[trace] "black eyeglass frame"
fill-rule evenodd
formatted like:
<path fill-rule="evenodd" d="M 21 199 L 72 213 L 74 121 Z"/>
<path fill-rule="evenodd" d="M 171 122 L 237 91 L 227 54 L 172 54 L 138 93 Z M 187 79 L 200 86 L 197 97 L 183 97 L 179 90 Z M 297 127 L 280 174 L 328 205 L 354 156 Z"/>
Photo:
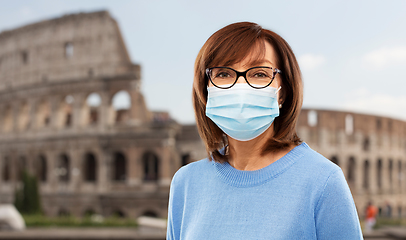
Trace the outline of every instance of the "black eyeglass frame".
<path fill-rule="evenodd" d="M 282 71 L 276 68 L 269 67 L 263 66 L 256 66 L 258 67 L 254 67 L 250 68 L 243 72 L 236 71 L 235 69 L 228 67 L 216 67 L 206 68 L 206 75 L 212 84 L 216 87 L 222 89 L 228 89 L 234 86 L 238 80 L 239 77 L 242 76 L 250 87 L 257 89 L 260 89 L 268 87 L 273 81 L 278 73 L 280 74 L 283 72 Z M 246 75 L 249 70 L 256 69 L 257 68 L 263 68 L 272 69 L 273 75 L 271 80 L 268 84 L 264 86 L 258 87 L 251 85 L 247 79 Z M 225 68 L 234 71 L 237 75 L 235 80 L 234 83 L 227 87 L 222 87 L 215 85 L 210 76 L 213 69 L 217 69 L 218 68 Z"/>

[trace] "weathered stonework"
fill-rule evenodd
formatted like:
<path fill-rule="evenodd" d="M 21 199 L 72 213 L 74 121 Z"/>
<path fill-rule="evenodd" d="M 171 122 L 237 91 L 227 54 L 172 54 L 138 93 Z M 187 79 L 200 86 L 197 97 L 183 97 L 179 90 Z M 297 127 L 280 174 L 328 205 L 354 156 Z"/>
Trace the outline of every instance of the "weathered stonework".
<path fill-rule="evenodd" d="M 141 215 L 153 215 L 166 218 L 170 180 L 177 169 L 183 164 L 205 156 L 201 141 L 196 136 L 195 126 L 181 126 L 162 113 L 152 113 L 147 108 L 140 90 L 141 78 L 141 67 L 131 62 L 116 22 L 106 11 L 74 14 L 25 26 L 17 29 L 0 33 L 0 202 L 13 202 L 15 188 L 19 186 L 21 171 L 25 169 L 39 177 L 44 212 L 51 216 L 66 214 L 80 216 L 92 212 L 106 215 L 117 214 L 129 217 L 137 217 Z M 120 91 L 126 91 L 132 102 L 129 109 L 115 110 L 112 105 L 114 95 Z M 100 100 L 99 106 L 89 106 L 87 99 L 91 95 L 97 95 Z"/>
<path fill-rule="evenodd" d="M 299 136 L 307 142 L 312 148 L 339 165 L 342 169 L 352 192 L 359 213 L 362 217 L 367 203 L 371 201 L 378 206 L 383 216 L 387 215 L 387 205 L 391 206 L 391 217 L 406 217 L 406 122 L 389 118 L 348 112 L 307 109 L 302 109 L 297 129 Z"/>

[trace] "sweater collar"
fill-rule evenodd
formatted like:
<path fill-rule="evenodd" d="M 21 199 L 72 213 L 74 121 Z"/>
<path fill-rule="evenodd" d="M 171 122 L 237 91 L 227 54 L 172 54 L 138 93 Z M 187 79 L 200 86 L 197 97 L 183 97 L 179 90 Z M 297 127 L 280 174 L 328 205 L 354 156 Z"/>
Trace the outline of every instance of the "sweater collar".
<path fill-rule="evenodd" d="M 257 170 L 251 171 L 238 170 L 231 166 L 228 162 L 220 163 L 213 161 L 213 163 L 215 166 L 217 175 L 225 182 L 230 185 L 237 187 L 250 187 L 262 184 L 276 177 L 285 171 L 299 159 L 303 156 L 304 148 L 308 148 L 308 145 L 306 143 L 302 143 L 294 148 L 284 156 L 271 164 L 263 168 Z"/>

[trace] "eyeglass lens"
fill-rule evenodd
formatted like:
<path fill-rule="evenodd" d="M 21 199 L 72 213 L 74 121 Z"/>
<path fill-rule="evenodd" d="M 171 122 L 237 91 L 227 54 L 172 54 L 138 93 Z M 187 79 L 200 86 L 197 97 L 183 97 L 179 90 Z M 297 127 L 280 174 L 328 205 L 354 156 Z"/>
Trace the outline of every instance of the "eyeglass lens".
<path fill-rule="evenodd" d="M 231 69 L 227 68 L 213 68 L 210 72 L 210 77 L 214 85 L 224 88 L 232 86 L 237 79 L 237 73 Z M 260 86 L 259 87 L 268 85 L 272 81 L 274 74 L 273 70 L 270 68 L 254 68 L 249 70 L 246 74 L 246 78 L 249 84 L 256 86 Z"/>

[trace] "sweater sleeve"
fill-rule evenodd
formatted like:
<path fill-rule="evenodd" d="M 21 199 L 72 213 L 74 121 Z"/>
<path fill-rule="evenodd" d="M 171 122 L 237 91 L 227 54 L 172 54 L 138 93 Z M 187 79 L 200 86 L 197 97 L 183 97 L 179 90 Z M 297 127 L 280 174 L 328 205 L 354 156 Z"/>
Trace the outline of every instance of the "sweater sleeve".
<path fill-rule="evenodd" d="M 341 169 L 339 169 L 332 173 L 328 178 L 324 186 L 324 190 L 323 190 L 315 208 L 315 219 L 317 235 L 317 239 L 326 240 L 332 240 L 336 239 L 356 240 L 363 239 L 362 233 L 354 201 L 343 173 Z"/>

